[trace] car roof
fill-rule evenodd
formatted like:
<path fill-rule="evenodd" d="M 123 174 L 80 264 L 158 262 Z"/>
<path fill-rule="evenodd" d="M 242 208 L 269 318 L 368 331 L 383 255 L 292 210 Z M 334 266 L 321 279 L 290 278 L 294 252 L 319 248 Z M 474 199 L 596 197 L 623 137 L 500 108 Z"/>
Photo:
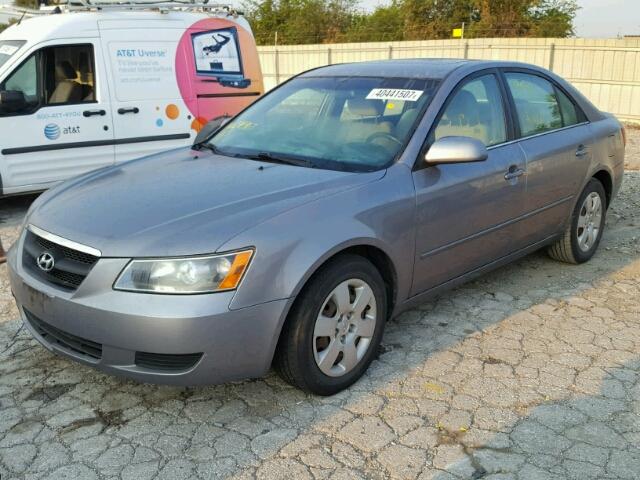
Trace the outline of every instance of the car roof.
<path fill-rule="evenodd" d="M 364 76 L 441 79 L 460 67 L 477 65 L 482 66 L 493 66 L 494 62 L 487 61 L 456 59 L 437 59 L 422 58 L 418 59 L 403 59 L 370 61 L 354 63 L 337 64 L 319 68 L 306 72 L 301 76 Z"/>

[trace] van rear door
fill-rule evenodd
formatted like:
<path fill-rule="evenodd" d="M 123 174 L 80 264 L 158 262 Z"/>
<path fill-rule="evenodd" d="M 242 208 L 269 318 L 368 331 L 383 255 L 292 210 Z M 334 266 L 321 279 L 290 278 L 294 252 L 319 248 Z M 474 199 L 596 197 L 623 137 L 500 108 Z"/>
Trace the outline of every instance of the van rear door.
<path fill-rule="evenodd" d="M 192 118 L 179 91 L 176 76 L 176 53 L 178 42 L 185 29 L 182 22 L 165 18 L 161 20 L 99 20 L 103 49 L 111 82 L 111 92 L 114 112 L 115 146 L 116 162 L 126 161 L 184 145 L 190 145 L 195 132 L 191 128 Z"/>
<path fill-rule="evenodd" d="M 0 80 L 0 91 L 9 92 L 16 102 L 9 105 L 0 106 L 0 171 L 3 195 L 48 188 L 57 182 L 93 169 L 114 164 L 114 142 L 110 100 L 107 87 L 101 49 L 96 39 L 53 40 L 34 47 L 15 68 Z"/>

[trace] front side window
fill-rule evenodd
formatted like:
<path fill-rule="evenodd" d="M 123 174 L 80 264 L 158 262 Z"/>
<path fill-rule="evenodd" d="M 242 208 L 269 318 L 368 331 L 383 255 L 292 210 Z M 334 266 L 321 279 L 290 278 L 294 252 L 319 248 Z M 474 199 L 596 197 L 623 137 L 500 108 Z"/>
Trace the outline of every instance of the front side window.
<path fill-rule="evenodd" d="M 93 47 L 89 45 L 76 45 L 72 46 L 48 47 L 34 53 L 15 70 L 0 86 L 0 91 L 12 93 L 12 106 L 0 105 L 0 114 L 29 114 L 39 107 L 75 104 L 92 103 L 96 100 L 94 72 L 94 62 Z M 16 100 L 16 94 L 25 97 L 21 99 Z"/>
<path fill-rule="evenodd" d="M 439 84 L 439 80 L 405 78 L 352 77 L 301 77 L 292 80 L 255 103 L 231 121 L 209 141 L 221 154 L 248 158 L 273 156 L 301 159 L 310 167 L 357 171 L 368 171 L 382 168 L 394 160 L 408 140 L 414 126 Z"/>
<path fill-rule="evenodd" d="M 561 111 L 554 86 L 548 81 L 536 75 L 521 73 L 506 73 L 507 82 L 513 97 L 518 118 L 521 136 L 527 136 L 561 128 L 563 124 Z"/>
<path fill-rule="evenodd" d="M 492 74 L 488 74 L 469 81 L 454 93 L 446 107 L 434 131 L 434 140 L 449 136 L 462 136 L 474 138 L 482 141 L 487 147 L 506 142 L 507 136 L 505 118 L 502 97 L 496 77 Z"/>

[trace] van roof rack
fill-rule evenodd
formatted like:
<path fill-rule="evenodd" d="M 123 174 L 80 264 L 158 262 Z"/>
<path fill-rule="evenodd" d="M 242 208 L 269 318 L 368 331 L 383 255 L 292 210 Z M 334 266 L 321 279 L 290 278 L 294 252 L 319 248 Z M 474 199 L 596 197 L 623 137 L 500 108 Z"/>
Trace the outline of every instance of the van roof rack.
<path fill-rule="evenodd" d="M 64 11 L 84 11 L 123 10 L 152 10 L 167 11 L 171 10 L 188 11 L 194 10 L 199 11 L 204 11 L 212 13 L 223 13 L 230 16 L 236 16 L 244 14 L 228 4 L 214 3 L 209 3 L 209 0 L 168 0 L 164 1 L 146 0 L 63 0 L 53 1 L 49 0 L 44 8 L 59 7 Z"/>

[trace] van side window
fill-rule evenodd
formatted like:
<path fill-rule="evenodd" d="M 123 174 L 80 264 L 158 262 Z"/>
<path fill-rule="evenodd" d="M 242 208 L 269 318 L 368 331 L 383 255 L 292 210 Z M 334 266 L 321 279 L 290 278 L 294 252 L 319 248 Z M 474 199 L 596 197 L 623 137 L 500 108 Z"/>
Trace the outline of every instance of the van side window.
<path fill-rule="evenodd" d="M 50 47 L 43 50 L 44 105 L 92 103 L 96 101 L 94 73 L 94 60 L 93 47 L 89 45 L 75 45 L 71 46 Z"/>
<path fill-rule="evenodd" d="M 523 137 L 560 128 L 563 126 L 563 120 L 555 89 L 553 84 L 539 76 L 530 74 L 509 72 L 505 75 L 514 100 L 520 127 L 521 136 Z"/>

